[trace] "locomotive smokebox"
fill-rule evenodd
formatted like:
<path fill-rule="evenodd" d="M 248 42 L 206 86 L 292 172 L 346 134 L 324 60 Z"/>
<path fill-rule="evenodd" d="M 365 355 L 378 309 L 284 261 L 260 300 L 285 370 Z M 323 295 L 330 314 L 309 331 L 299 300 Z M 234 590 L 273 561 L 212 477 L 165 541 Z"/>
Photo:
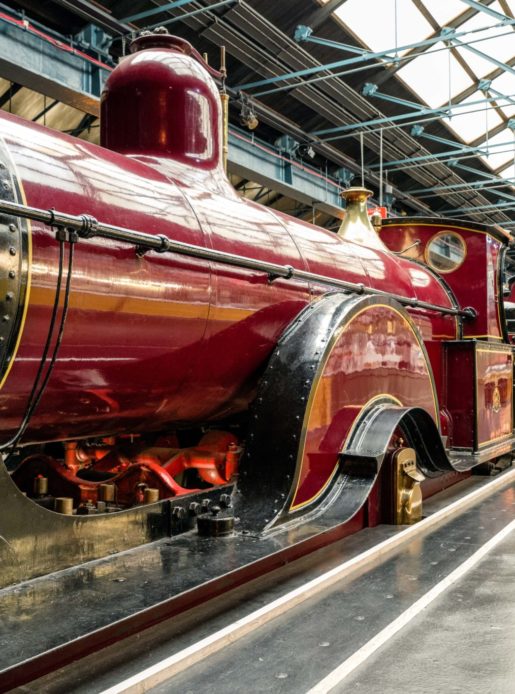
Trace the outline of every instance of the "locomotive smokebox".
<path fill-rule="evenodd" d="M 211 174 L 221 171 L 222 129 L 221 106 L 218 90 L 211 75 L 218 76 L 217 72 L 208 66 L 197 52 L 188 42 L 161 29 L 154 33 L 146 32 L 133 41 L 130 47 L 131 55 L 123 59 L 108 78 L 101 100 L 101 145 L 111 150 L 142 159 L 148 164 L 173 172 L 177 163 L 177 171 L 184 173 L 184 166 Z"/>

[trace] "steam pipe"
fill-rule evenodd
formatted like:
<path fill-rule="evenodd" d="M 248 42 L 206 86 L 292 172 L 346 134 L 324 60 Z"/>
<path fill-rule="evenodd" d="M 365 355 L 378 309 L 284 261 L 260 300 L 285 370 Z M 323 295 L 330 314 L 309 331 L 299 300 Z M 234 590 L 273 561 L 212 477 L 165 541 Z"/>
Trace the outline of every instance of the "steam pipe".
<path fill-rule="evenodd" d="M 162 253 L 171 252 L 186 256 L 264 272 L 268 274 L 270 282 L 280 278 L 319 283 L 329 287 L 359 294 L 371 294 L 390 297 L 405 306 L 435 311 L 443 315 L 450 315 L 473 320 L 477 313 L 472 307 L 460 308 L 450 308 L 380 290 L 361 284 L 329 277 L 298 269 L 291 266 L 272 263 L 178 241 L 162 235 L 156 235 L 103 223 L 86 214 L 76 216 L 53 210 L 45 210 L 7 201 L 0 201 L 0 213 L 16 216 L 41 222 L 51 227 L 60 227 L 76 231 L 81 238 L 100 237 L 134 245 L 140 257 L 150 250 Z"/>

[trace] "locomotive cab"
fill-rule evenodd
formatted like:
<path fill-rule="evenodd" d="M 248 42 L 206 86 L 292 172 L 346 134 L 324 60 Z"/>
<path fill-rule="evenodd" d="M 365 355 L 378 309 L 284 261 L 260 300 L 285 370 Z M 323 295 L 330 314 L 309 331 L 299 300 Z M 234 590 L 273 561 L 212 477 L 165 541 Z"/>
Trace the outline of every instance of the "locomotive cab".
<path fill-rule="evenodd" d="M 381 237 L 391 250 L 425 265 L 448 286 L 461 305 L 473 307 L 477 317 L 472 321 L 463 321 L 457 340 L 443 342 L 437 354 L 433 352 L 433 368 L 441 374 L 440 389 L 444 406 L 449 414 L 451 423 L 449 441 L 455 454 L 471 456 L 480 463 L 492 457 L 495 452 L 500 455 L 511 450 L 513 433 L 513 348 L 507 344 L 515 302 L 506 302 L 505 289 L 511 236 L 500 227 L 459 220 L 415 217 L 383 220 Z"/>
<path fill-rule="evenodd" d="M 477 314 L 476 320 L 463 325 L 463 338 L 502 342 L 506 336 L 506 327 L 503 315 L 503 293 L 505 257 L 512 237 L 500 227 L 459 220 L 435 218 L 414 217 L 382 220 L 381 238 L 390 250 L 404 257 L 409 258 L 425 265 L 449 286 L 461 305 L 473 307 Z"/>

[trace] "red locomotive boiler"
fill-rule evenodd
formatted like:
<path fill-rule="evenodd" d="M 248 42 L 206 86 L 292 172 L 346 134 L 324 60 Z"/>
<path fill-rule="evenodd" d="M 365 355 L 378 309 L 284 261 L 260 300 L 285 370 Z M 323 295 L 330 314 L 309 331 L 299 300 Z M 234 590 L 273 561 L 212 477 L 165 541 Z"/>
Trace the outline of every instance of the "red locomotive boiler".
<path fill-rule="evenodd" d="M 1 411 L 0 436 L 5 462 L 0 473 L 0 532 L 1 586 L 194 528 L 216 535 L 233 530 L 257 535 L 327 514 L 342 524 L 362 514 L 360 524 L 384 521 L 411 522 L 420 515 L 421 495 L 438 487 L 421 479 L 445 477 L 510 455 L 513 447 L 512 396 L 512 351 L 506 336 L 501 275 L 510 236 L 498 228 L 438 219 L 386 220 L 379 237 L 367 221 L 365 189 L 346 190 L 347 214 L 338 235 L 237 197 L 223 169 L 223 134 L 220 98 L 208 68 L 185 41 L 165 34 L 140 36 L 109 78 L 102 99 L 100 147 L 2 113 L 0 120 Z"/>

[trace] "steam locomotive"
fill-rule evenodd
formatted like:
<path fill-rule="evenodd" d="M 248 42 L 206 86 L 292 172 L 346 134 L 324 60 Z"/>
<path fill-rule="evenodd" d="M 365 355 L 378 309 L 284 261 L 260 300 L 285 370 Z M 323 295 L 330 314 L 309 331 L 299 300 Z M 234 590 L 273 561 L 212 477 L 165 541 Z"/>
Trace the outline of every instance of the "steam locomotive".
<path fill-rule="evenodd" d="M 3 113 L 0 117 L 0 316 L 0 444 L 5 463 L 0 470 L 0 534 L 1 586 L 193 528 L 215 535 L 231 532 L 272 533 L 330 512 L 344 524 L 368 503 L 366 522 L 412 522 L 420 517 L 422 497 L 474 467 L 510 462 L 513 445 L 513 360 L 503 302 L 504 268 L 512 237 L 498 227 L 438 218 L 387 219 L 378 233 L 371 227 L 365 206 L 369 192 L 357 187 L 346 191 L 346 215 L 338 235 L 238 197 L 223 168 L 224 133 L 220 97 L 210 69 L 186 41 L 162 33 L 139 36 L 107 81 L 101 104 L 101 147 Z"/>

